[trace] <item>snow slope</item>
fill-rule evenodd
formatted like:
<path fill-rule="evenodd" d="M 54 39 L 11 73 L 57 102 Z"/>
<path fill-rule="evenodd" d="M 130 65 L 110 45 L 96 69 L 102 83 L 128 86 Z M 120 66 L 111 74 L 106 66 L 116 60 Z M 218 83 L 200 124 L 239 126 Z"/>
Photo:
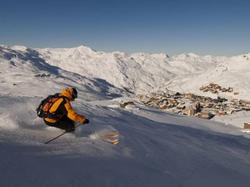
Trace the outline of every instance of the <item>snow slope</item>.
<path fill-rule="evenodd" d="M 98 78 L 90 78 L 83 75 L 80 75 L 74 72 L 70 72 L 49 64 L 41 56 L 36 50 L 31 49 L 21 46 L 15 46 L 11 48 L 5 47 L 0 47 L 0 66 L 1 94 L 29 96 L 31 94 L 38 96 L 44 97 L 44 95 L 50 94 L 59 90 L 66 85 L 70 85 L 75 87 L 84 92 L 86 100 L 105 96 L 108 98 L 112 98 L 123 95 L 123 90 L 117 88 L 110 84 L 105 80 Z M 41 91 L 37 92 L 38 88 Z"/>
<path fill-rule="evenodd" d="M 250 160 L 250 142 L 249 135 L 240 132 L 239 128 L 212 121 L 186 117 L 164 112 L 143 106 L 139 104 L 124 109 L 119 107 L 120 101 L 128 97 L 133 97 L 130 92 L 150 91 L 157 87 L 161 88 L 168 83 L 173 86 L 168 80 L 183 78 L 180 85 L 185 83 L 185 78 L 195 74 L 200 74 L 219 67 L 218 63 L 227 65 L 233 68 L 227 60 L 220 62 L 215 61 L 219 57 L 198 57 L 194 54 L 182 55 L 178 57 L 169 57 L 163 54 L 136 54 L 128 55 L 116 52 L 112 53 L 97 52 L 85 47 L 69 49 L 29 49 L 21 46 L 9 47 L 1 46 L 0 51 L 0 155 L 0 186 L 89 186 L 94 187 L 105 186 L 145 187 L 160 186 L 249 186 Z M 55 92 L 68 85 L 76 86 L 79 91 L 79 97 L 74 104 L 77 111 L 85 115 L 90 119 L 91 123 L 85 126 L 81 126 L 74 134 L 68 134 L 47 145 L 43 142 L 61 133 L 61 130 L 46 127 L 40 119 L 36 118 L 35 109 L 42 97 Z M 101 129 L 110 128 L 110 125 L 121 133 L 120 144 L 115 146 L 104 142 L 98 139 L 92 139 L 90 135 Z M 247 65 L 248 60 L 240 56 L 229 58 L 233 61 L 236 57 L 237 62 Z M 243 67 L 239 70 L 236 66 L 228 72 L 246 71 Z M 205 58 L 211 66 L 206 68 Z M 80 54 L 82 48 L 84 55 Z"/>
<path fill-rule="evenodd" d="M 250 74 L 250 57 L 249 59 L 250 54 L 245 54 L 247 55 L 243 55 L 232 57 L 219 57 L 215 58 L 215 63 L 214 61 L 215 66 L 212 65 L 203 70 L 201 73 L 195 74 L 190 74 L 185 77 L 178 78 L 172 81 L 172 82 L 169 86 L 169 88 L 176 90 L 195 93 L 200 95 L 204 95 L 213 97 L 217 97 L 217 95 L 206 94 L 199 91 L 199 88 L 203 85 L 207 85 L 210 83 L 216 83 L 224 87 L 233 87 L 235 92 L 239 92 L 239 95 L 236 96 L 232 94 L 227 95 L 225 94 L 221 96 L 226 96 L 232 98 L 237 98 L 249 100 L 250 86 L 249 88 Z"/>
<path fill-rule="evenodd" d="M 77 109 L 87 115 L 91 121 L 90 125 L 81 127 L 76 133 L 76 137 L 72 135 L 67 135 L 48 145 L 42 143 L 61 132 L 60 131 L 46 128 L 39 120 L 35 120 L 34 108 L 32 104 L 37 100 L 33 98 L 19 98 L 1 97 L 1 139 L 0 146 L 1 160 L 0 164 L 1 172 L 0 186 L 130 186 L 248 186 L 250 181 L 249 177 L 250 167 L 249 145 L 250 141 L 237 131 L 234 127 L 226 126 L 213 122 L 178 116 L 139 106 L 129 111 L 114 108 L 116 101 L 109 101 L 112 107 L 101 101 L 97 102 L 88 102 L 78 101 Z M 105 129 L 106 125 L 111 125 L 122 133 L 121 143 L 116 146 L 88 138 L 89 134 L 101 126 Z M 24 107 L 27 112 L 22 112 Z M 8 116 L 6 111 L 10 112 Z"/>

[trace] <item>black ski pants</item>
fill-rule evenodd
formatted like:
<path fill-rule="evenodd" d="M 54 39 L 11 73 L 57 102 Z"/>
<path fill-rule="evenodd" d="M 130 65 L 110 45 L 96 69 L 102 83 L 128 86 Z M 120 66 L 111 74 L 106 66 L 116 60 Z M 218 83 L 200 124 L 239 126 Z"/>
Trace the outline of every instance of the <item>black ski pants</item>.
<path fill-rule="evenodd" d="M 45 123 L 49 126 L 50 126 L 62 129 L 66 131 L 70 132 L 75 130 L 75 122 L 67 117 L 68 116 L 65 116 L 63 117 L 58 121 L 54 123 L 51 123 L 44 120 Z"/>

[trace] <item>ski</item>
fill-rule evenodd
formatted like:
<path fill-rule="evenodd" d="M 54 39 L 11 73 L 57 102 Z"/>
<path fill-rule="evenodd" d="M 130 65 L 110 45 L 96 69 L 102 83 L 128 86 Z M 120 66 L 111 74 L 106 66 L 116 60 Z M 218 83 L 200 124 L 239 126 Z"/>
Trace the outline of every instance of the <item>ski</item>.
<path fill-rule="evenodd" d="M 118 144 L 119 142 L 119 132 L 117 131 L 110 131 L 112 132 L 108 132 L 100 136 L 100 138 L 104 141 L 108 143 L 110 143 L 114 145 Z"/>

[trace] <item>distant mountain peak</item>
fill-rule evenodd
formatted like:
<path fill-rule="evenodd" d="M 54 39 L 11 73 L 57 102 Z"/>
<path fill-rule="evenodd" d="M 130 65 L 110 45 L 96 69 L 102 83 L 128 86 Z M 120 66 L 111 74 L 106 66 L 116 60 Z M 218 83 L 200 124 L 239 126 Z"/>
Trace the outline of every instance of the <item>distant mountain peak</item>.
<path fill-rule="evenodd" d="M 84 45 L 81 45 L 75 48 L 81 53 L 90 53 L 97 52 L 95 50 L 91 49 L 91 48 Z"/>
<path fill-rule="evenodd" d="M 26 46 L 18 45 L 13 45 L 15 46 L 10 47 L 10 49 L 20 51 L 27 51 L 28 48 Z"/>

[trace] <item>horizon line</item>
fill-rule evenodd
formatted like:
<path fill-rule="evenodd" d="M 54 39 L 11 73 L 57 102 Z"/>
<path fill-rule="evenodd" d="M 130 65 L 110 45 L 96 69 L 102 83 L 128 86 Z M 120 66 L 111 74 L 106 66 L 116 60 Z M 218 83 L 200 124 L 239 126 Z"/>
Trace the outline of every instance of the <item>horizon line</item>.
<path fill-rule="evenodd" d="M 142 51 L 136 51 L 130 52 L 119 50 L 109 50 L 97 49 L 93 48 L 88 45 L 86 45 L 83 43 L 79 45 L 70 46 L 66 47 L 36 47 L 28 45 L 18 44 L 1 44 L 0 42 L 0 47 L 6 47 L 11 48 L 16 46 L 28 48 L 33 49 L 69 49 L 78 48 L 83 46 L 83 47 L 91 49 L 91 50 L 96 52 L 113 53 L 118 53 L 116 52 L 124 53 L 130 55 L 141 53 L 148 54 L 164 54 L 168 56 L 176 56 L 184 54 L 186 55 L 193 54 L 199 56 L 205 56 L 224 57 L 230 57 L 242 55 L 250 54 L 250 50 L 248 51 L 232 54 L 231 55 L 219 54 L 202 53 L 191 51 L 188 52 L 186 51 L 176 53 L 172 53 L 172 54 L 166 52 L 160 51 L 156 52 L 152 51 L 146 51 L 148 50 Z"/>

